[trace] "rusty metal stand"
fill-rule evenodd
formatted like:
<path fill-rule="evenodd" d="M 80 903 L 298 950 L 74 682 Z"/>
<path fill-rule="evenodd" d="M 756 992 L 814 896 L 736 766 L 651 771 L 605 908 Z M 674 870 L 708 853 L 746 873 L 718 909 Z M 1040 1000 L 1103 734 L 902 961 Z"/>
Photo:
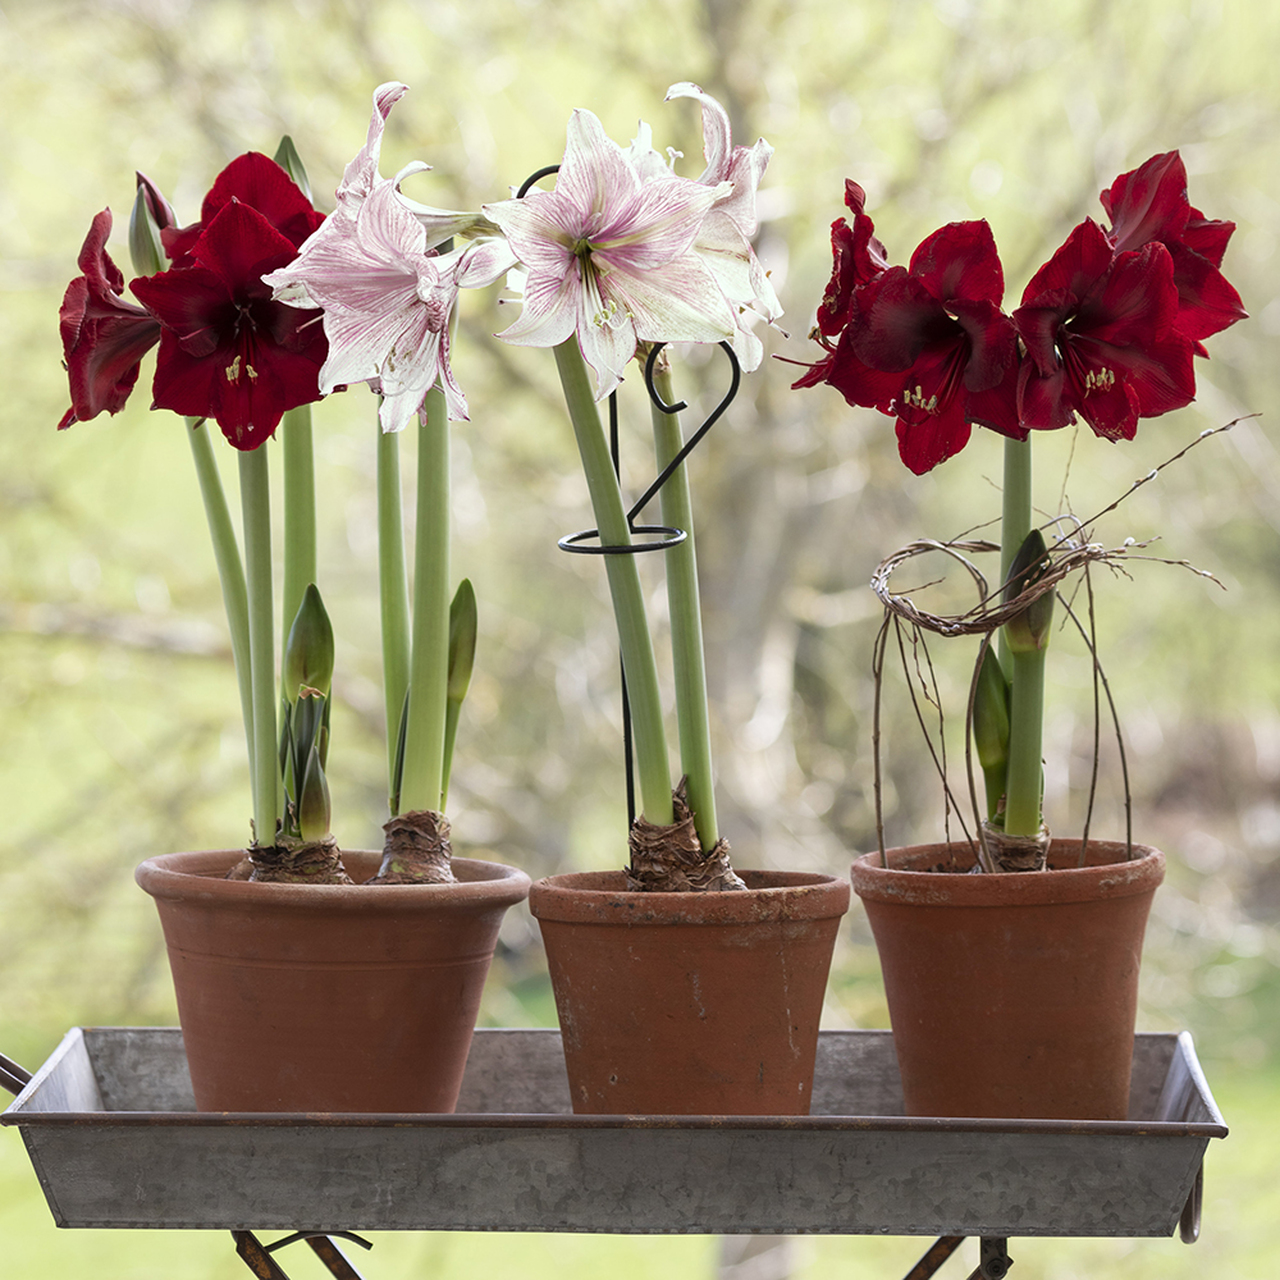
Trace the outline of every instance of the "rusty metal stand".
<path fill-rule="evenodd" d="M 980 1265 L 969 1275 L 968 1280 L 1004 1280 L 1013 1262 L 1007 1253 L 1007 1240 L 1003 1238 L 984 1238 L 980 1240 Z M 904 1280 L 930 1280 L 944 1263 L 949 1259 L 966 1237 L 958 1236 L 941 1236 L 906 1276 Z"/>
<path fill-rule="evenodd" d="M 362 1280 L 360 1274 L 333 1242 L 333 1235 L 348 1240 L 367 1250 L 372 1248 L 372 1243 L 353 1233 L 337 1232 L 324 1234 L 299 1232 L 264 1246 L 250 1230 L 232 1231 L 237 1254 L 243 1259 L 252 1273 L 261 1280 L 289 1280 L 288 1276 L 271 1255 L 286 1246 L 304 1240 L 337 1280 Z"/>

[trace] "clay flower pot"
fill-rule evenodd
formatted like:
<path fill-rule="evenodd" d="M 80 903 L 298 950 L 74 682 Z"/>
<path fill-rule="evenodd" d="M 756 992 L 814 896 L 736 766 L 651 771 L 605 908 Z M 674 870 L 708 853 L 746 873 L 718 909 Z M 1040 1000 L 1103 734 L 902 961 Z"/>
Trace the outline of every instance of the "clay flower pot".
<path fill-rule="evenodd" d="M 529 906 L 541 928 L 555 994 L 574 1110 L 591 1114 L 808 1114 L 819 1023 L 833 946 L 849 900 L 848 885 L 833 876 L 745 870 L 748 892 L 628 892 L 622 872 L 565 874 L 534 882 Z"/>
<path fill-rule="evenodd" d="M 889 850 L 886 870 L 876 852 L 853 863 L 852 885 L 864 904 L 879 952 L 908 1115 L 1122 1120 L 1127 1118 L 1140 956 L 1151 900 L 1165 873 L 1162 853 L 1136 844 L 1129 862 L 1124 844 L 1089 841 L 1087 867 L 1078 867 L 1080 840 L 1053 840 L 1046 872 L 966 875 L 976 859 L 967 845 L 935 845 Z"/>
<path fill-rule="evenodd" d="M 454 858 L 457 885 L 308 885 L 260 884 L 221 878 L 243 855 L 242 851 L 175 853 L 146 860 L 136 870 L 137 883 L 156 900 L 166 940 L 194 1093 L 199 1110 L 271 1112 L 452 1112 L 456 1102 L 482 992 L 503 913 L 526 896 L 530 879 L 521 871 L 490 862 Z M 347 870 L 358 881 L 375 874 L 378 854 L 344 853 Z"/>

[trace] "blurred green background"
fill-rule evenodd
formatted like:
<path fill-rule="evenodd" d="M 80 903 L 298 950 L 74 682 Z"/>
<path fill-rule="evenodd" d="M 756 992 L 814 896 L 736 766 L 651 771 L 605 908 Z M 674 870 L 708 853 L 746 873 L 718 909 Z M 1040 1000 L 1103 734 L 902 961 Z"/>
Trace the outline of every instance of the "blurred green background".
<path fill-rule="evenodd" d="M 1280 899 L 1280 460 L 1273 440 L 1280 319 L 1279 9 L 1263 0 L 1066 0 L 1042 10 L 1008 0 L 584 0 L 572 3 L 404 0 L 6 0 L 0 7 L 0 380 L 0 1049 L 34 1068 L 71 1024 L 175 1021 L 159 928 L 131 868 L 156 851 L 242 844 L 250 817 L 244 744 L 217 583 L 181 423 L 147 411 L 149 364 L 125 413 L 54 433 L 66 403 L 56 312 L 92 215 L 111 205 L 121 266 L 135 168 L 149 174 L 190 222 L 212 177 L 232 156 L 294 135 L 322 207 L 364 136 L 373 86 L 393 78 L 410 84 L 383 143 L 385 175 L 418 158 L 436 167 L 407 190 L 425 203 L 474 209 L 561 155 L 568 111 L 587 105 L 624 144 L 643 117 L 693 177 L 701 170 L 697 108 L 661 100 L 669 83 L 692 78 L 730 109 L 736 142 L 772 141 L 758 247 L 787 310 L 769 355 L 812 360 L 807 334 L 829 270 L 828 229 L 854 176 L 895 262 L 945 220 L 987 217 L 1006 264 L 1007 305 L 1116 175 L 1176 146 L 1187 160 L 1193 205 L 1240 226 L 1224 264 L 1253 318 L 1212 339 L 1193 407 L 1141 425 L 1136 442 L 1115 447 L 1073 429 L 1036 439 L 1038 507 L 1090 516 L 1208 427 L 1262 413 L 1199 447 L 1101 522 L 1099 541 L 1160 537 L 1152 553 L 1212 571 L 1222 586 L 1156 563 L 1096 579 L 1102 654 L 1126 727 L 1137 839 L 1165 849 L 1170 869 L 1148 932 L 1141 1027 L 1191 1030 L 1233 1134 L 1211 1149 L 1202 1242 L 1036 1240 L 1011 1245 L 1020 1279 L 1271 1275 L 1279 1211 L 1273 1118 L 1280 1095 L 1276 922 Z M 880 612 L 866 585 L 875 563 L 911 538 L 956 536 L 998 513 L 1000 441 L 980 431 L 964 454 L 921 479 L 900 466 L 889 420 L 847 408 L 834 390 L 789 391 L 796 369 L 769 358 L 694 460 L 722 822 L 740 864 L 843 870 L 873 844 L 870 651 Z M 474 579 L 482 612 L 478 667 L 459 740 L 450 810 L 459 845 L 539 873 L 620 865 L 625 856 L 614 638 L 600 565 L 556 552 L 556 537 L 592 523 L 550 356 L 490 340 L 506 323 L 495 290 L 465 297 L 455 364 L 472 412 L 455 430 L 455 573 Z M 331 769 L 337 837 L 348 848 L 379 843 L 385 808 L 373 513 L 374 399 L 361 387 L 316 406 L 323 580 L 340 647 Z M 852 1237 L 800 1241 L 732 1270 L 711 1240 L 387 1235 L 361 1267 L 371 1278 L 586 1275 L 884 1276 L 906 1273 L 926 1242 Z M 221 1277 L 245 1275 L 225 1236 L 55 1231 L 16 1132 L 0 1133 L 0 1228 L 6 1277 Z M 1062 834 L 1080 828 L 1093 737 L 1088 657 L 1064 632 L 1050 660 L 1048 821 Z M 885 687 L 886 822 L 891 843 L 937 838 L 943 809 L 900 677 Z M 553 1023 L 540 946 L 526 913 L 510 915 L 483 1014 L 490 1026 Z M 856 904 L 836 956 L 826 1026 L 886 1026 L 875 955 Z M 622 393 L 626 477 L 638 492 L 650 457 L 636 377 Z M 717 401 L 724 369 L 696 350 L 677 360 L 678 388 L 697 407 Z M 970 646 L 931 646 L 948 706 L 967 688 Z M 1113 750 L 1106 747 L 1095 835 L 1124 833 Z M 972 1245 L 939 1273 L 959 1278 L 977 1263 Z M 926 581 L 930 566 L 903 570 L 899 587 Z"/>

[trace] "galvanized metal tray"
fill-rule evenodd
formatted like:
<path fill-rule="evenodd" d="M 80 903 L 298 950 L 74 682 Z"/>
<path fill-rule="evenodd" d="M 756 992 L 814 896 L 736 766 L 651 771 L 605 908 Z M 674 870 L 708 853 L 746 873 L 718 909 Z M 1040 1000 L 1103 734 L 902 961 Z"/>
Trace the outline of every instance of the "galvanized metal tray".
<path fill-rule="evenodd" d="M 0 1119 L 20 1130 L 58 1226 L 70 1227 L 343 1230 L 477 1230 L 648 1233 L 824 1233 L 982 1236 L 1168 1236 L 1196 1203 L 1202 1158 L 1210 1139 L 1227 1133 L 1186 1034 L 1137 1036 L 1129 1120 L 1122 1122 L 1008 1121 L 904 1118 L 890 1032 L 824 1032 L 820 1038 L 812 1114 L 807 1117 L 596 1117 L 572 1115 L 557 1031 L 491 1030 L 476 1033 L 458 1111 L 452 1115 L 272 1115 L 195 1113 L 178 1029 L 74 1028 Z"/>

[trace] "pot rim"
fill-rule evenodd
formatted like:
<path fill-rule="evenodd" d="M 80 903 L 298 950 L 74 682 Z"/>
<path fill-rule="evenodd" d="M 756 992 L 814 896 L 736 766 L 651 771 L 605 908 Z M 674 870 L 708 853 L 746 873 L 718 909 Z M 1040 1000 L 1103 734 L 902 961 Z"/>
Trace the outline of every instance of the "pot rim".
<path fill-rule="evenodd" d="M 787 920 L 814 920 L 844 916 L 850 903 L 849 881 L 826 873 L 771 870 L 738 870 L 738 874 L 748 883 L 747 891 L 651 892 L 627 890 L 623 871 L 564 873 L 535 881 L 529 891 L 529 911 L 540 920 L 569 923 L 674 925 L 685 924 L 753 924 Z"/>
<path fill-rule="evenodd" d="M 1106 859 L 1086 866 L 1051 866 L 1046 871 L 973 874 L 966 871 L 942 872 L 891 865 L 896 861 L 924 862 L 957 856 L 970 866 L 976 859 L 969 845 L 957 842 L 908 846 L 885 850 L 891 866 L 881 867 L 879 851 L 861 855 L 851 866 L 852 889 L 863 899 L 903 905 L 977 907 L 1050 905 L 1123 898 L 1153 892 L 1165 878 L 1164 853 L 1151 846 L 1133 843 L 1133 860 L 1125 860 L 1125 842 L 1089 840 L 1089 856 L 1104 855 Z M 1081 839 L 1052 839 L 1049 856 L 1068 856 L 1082 844 Z"/>
<path fill-rule="evenodd" d="M 442 910 L 455 903 L 459 908 L 482 900 L 487 905 L 513 905 L 523 900 L 529 891 L 530 877 L 518 868 L 490 861 L 453 857 L 452 864 L 459 883 L 388 885 L 377 886 L 375 891 L 364 883 L 341 885 L 263 883 L 224 879 L 226 872 L 246 855 L 244 849 L 177 852 L 149 857 L 135 868 L 135 882 L 156 900 L 189 900 L 193 898 L 245 904 L 252 900 L 277 905 L 290 904 L 327 910 L 402 911 L 410 902 L 436 898 Z M 372 874 L 381 854 L 363 850 L 343 850 L 343 858 L 353 858 Z"/>

